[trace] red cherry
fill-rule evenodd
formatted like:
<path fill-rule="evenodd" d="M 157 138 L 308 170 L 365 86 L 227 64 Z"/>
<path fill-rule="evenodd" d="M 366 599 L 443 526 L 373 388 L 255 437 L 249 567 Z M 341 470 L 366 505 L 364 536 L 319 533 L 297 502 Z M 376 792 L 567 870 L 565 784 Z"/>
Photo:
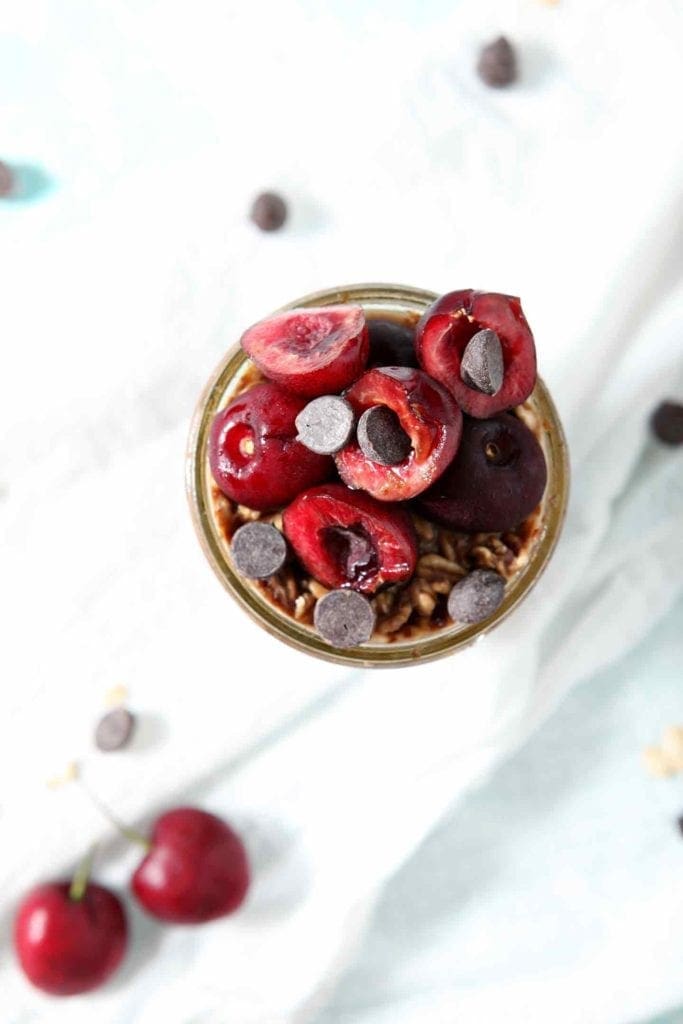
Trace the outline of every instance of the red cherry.
<path fill-rule="evenodd" d="M 331 456 L 316 454 L 297 440 L 296 418 L 307 402 L 271 383 L 261 383 L 236 398 L 216 416 L 211 428 L 209 443 L 209 457 L 212 474 L 221 490 L 234 501 L 262 511 L 272 509 L 287 503 L 302 490 L 329 477 L 335 468 Z"/>
<path fill-rule="evenodd" d="M 298 557 L 309 572 L 324 585 L 334 589 L 345 587 L 372 594 L 382 584 L 399 582 L 407 579 L 413 574 L 418 554 L 415 533 L 410 516 L 402 509 L 391 504 L 378 502 L 362 492 L 351 490 L 341 484 L 327 484 L 302 492 L 283 513 L 283 529 Z"/>
<path fill-rule="evenodd" d="M 41 884 L 29 892 L 20 905 L 15 919 L 14 944 L 22 969 L 30 981 L 41 990 L 54 995 L 74 995 L 92 990 L 103 984 L 119 965 L 125 953 L 127 942 L 127 925 L 123 904 L 111 890 L 94 883 L 88 883 L 82 895 L 76 899 L 70 894 L 74 885 L 67 880 Z"/>
<path fill-rule="evenodd" d="M 408 367 L 385 367 L 368 370 L 344 395 L 359 416 L 373 406 L 386 406 L 395 412 L 412 445 L 408 455 L 403 461 L 393 465 L 384 465 L 367 457 L 355 439 L 335 456 L 339 474 L 349 487 L 363 489 L 380 501 L 398 501 L 413 498 L 432 485 L 453 459 L 459 445 L 462 428 L 462 413 L 450 393 L 421 370 Z"/>
<path fill-rule="evenodd" d="M 487 418 L 522 403 L 532 393 L 536 380 L 536 356 L 533 336 L 518 298 L 502 294 L 466 289 L 445 294 L 426 310 L 416 328 L 416 351 L 421 366 L 452 393 L 465 413 L 477 418 Z M 495 332 L 501 344 L 503 357 L 503 384 L 495 394 L 488 394 L 465 382 L 461 376 L 461 359 L 472 336 L 485 329 Z"/>
<path fill-rule="evenodd" d="M 362 307 L 353 305 L 340 305 L 317 308 L 299 309 L 277 314 L 250 327 L 241 338 L 242 347 L 266 376 L 291 392 L 311 398 L 326 394 L 337 393 L 346 387 L 362 373 L 368 359 L 369 345 L 368 332 Z"/>
<path fill-rule="evenodd" d="M 195 924 L 206 922 L 233 912 L 242 904 L 249 886 L 250 874 L 245 848 L 239 836 L 222 820 L 210 813 L 192 807 L 180 807 L 167 812 L 158 818 L 153 827 L 149 851 L 133 875 L 132 889 L 139 902 L 151 915 L 170 923 Z"/>

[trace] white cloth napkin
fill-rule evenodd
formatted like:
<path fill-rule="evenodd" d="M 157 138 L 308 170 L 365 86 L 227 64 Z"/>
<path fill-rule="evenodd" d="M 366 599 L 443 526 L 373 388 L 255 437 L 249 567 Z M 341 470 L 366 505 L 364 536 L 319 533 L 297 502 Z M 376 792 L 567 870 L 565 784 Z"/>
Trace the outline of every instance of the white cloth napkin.
<path fill-rule="evenodd" d="M 48 1020 L 197 1024 L 303 1022 L 314 1013 L 356 947 L 383 884 L 456 800 L 522 742 L 568 691 L 644 637 L 675 600 L 683 577 L 681 454 L 664 451 L 644 460 L 649 410 L 664 394 L 682 395 L 683 286 L 680 279 L 683 148 L 671 120 L 670 99 L 680 94 L 683 14 L 675 5 L 604 1 L 587 11 L 569 0 L 550 10 L 539 3 L 422 5 L 315 3 L 243 4 L 63 3 L 58 10 L 32 0 L 7 12 L 6 119 L 15 159 L 39 159 L 57 180 L 53 194 L 32 207 L 1 208 L 2 344 L 9 370 L 0 378 L 3 629 L 2 658 L 0 921 L 8 925 L 18 896 L 31 882 L 69 869 L 93 837 L 102 841 L 99 875 L 122 886 L 134 861 L 76 785 L 51 793 L 43 783 L 73 757 L 81 761 L 88 786 L 123 819 L 142 825 L 160 808 L 182 800 L 205 804 L 242 827 L 256 868 L 251 901 L 236 917 L 201 929 L 161 930 L 133 910 L 133 953 L 116 982 L 87 999 L 56 1003 L 30 991 L 7 956 L 0 963 L 0 1007 L 10 1024 Z M 204 563 L 191 528 L 182 490 L 183 453 L 191 404 L 211 368 L 245 325 L 285 301 L 326 284 L 392 279 L 443 290 L 469 285 L 520 294 L 537 337 L 540 366 L 565 418 L 573 459 L 573 497 L 563 542 L 542 581 L 522 608 L 482 645 L 432 666 L 383 674 L 352 673 L 297 655 L 263 634 L 233 607 Z M 109 758 L 92 752 L 89 731 L 109 685 L 127 684 L 143 727 L 132 750 Z M 500 28 L 516 38 L 524 55 L 525 78 L 508 93 L 488 92 L 471 74 L 475 47 Z M 252 190 L 272 184 L 292 199 L 292 226 L 273 238 L 256 234 L 243 218 Z"/>

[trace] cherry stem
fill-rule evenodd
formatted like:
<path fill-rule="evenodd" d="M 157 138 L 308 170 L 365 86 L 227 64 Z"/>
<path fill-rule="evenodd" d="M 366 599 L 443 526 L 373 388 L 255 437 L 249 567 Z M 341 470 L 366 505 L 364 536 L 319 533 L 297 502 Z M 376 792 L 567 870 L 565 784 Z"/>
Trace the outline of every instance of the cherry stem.
<path fill-rule="evenodd" d="M 151 843 L 146 837 L 136 830 L 123 824 L 109 809 L 90 789 L 85 783 L 82 778 L 79 778 L 79 783 L 89 799 L 110 824 L 126 839 L 130 842 L 142 847 L 148 853 L 151 848 Z"/>
<path fill-rule="evenodd" d="M 81 900 L 85 894 L 89 881 L 93 863 L 97 847 L 95 843 L 90 849 L 78 866 L 73 876 L 69 890 L 69 896 L 70 900 L 77 902 Z"/>

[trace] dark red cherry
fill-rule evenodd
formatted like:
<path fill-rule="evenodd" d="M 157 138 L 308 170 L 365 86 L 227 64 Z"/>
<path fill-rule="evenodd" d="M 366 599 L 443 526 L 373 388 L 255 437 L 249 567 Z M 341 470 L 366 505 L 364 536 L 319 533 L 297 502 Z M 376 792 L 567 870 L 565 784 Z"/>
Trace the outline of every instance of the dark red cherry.
<path fill-rule="evenodd" d="M 519 299 L 508 295 L 467 289 L 449 293 L 440 298 L 423 315 L 416 329 L 416 349 L 419 361 L 424 370 L 450 390 L 465 413 L 478 418 L 487 418 L 524 402 L 532 392 L 536 381 L 536 357 L 534 339 L 521 307 Z M 461 364 L 466 348 L 473 337 L 485 330 L 493 332 L 502 346 L 503 368 L 502 384 L 492 394 L 479 389 L 467 374 L 463 374 Z"/>
<path fill-rule="evenodd" d="M 14 925 L 14 944 L 23 971 L 33 985 L 52 995 L 69 996 L 91 991 L 102 985 L 119 966 L 127 947 L 127 923 L 123 905 L 114 892 L 90 881 L 79 896 L 73 896 L 73 882 L 66 880 L 41 884 L 28 893 L 19 906 Z"/>
<path fill-rule="evenodd" d="M 351 490 L 341 484 L 325 484 L 300 494 L 283 512 L 284 531 L 292 547 L 308 572 L 326 586 L 334 589 L 347 587 L 372 594 L 381 584 L 398 582 L 408 579 L 413 573 L 417 558 L 417 545 L 412 521 L 406 511 L 390 504 L 377 502 L 366 494 Z"/>
<path fill-rule="evenodd" d="M 307 402 L 271 383 L 262 383 L 255 386 L 235 399 L 215 417 L 209 437 L 209 457 L 212 474 L 219 487 L 233 501 L 261 511 L 276 508 L 286 503 L 302 490 L 329 477 L 335 471 L 331 457 L 314 453 L 297 440 L 296 418 Z"/>
<path fill-rule="evenodd" d="M 249 886 L 250 875 L 246 852 L 242 841 L 229 825 L 214 815 L 197 808 L 178 807 L 160 816 L 153 827 L 149 851 L 136 870 L 132 880 L 132 889 L 139 902 L 153 916 L 170 923 L 199 924 L 230 914 L 242 904 Z"/>
<path fill-rule="evenodd" d="M 547 478 L 546 462 L 540 444 L 528 427 L 512 414 L 506 413 L 487 420 L 465 418 L 462 440 L 458 454 L 449 468 L 433 487 L 420 498 L 420 505 L 425 515 L 452 528 L 468 532 L 511 530 L 520 525 L 537 507 L 543 495 Z"/>
<path fill-rule="evenodd" d="M 362 489 L 381 501 L 398 501 L 412 498 L 428 488 L 448 466 L 458 448 L 462 426 L 462 413 L 450 393 L 421 370 L 405 367 L 384 367 L 367 371 L 344 395 L 359 416 L 372 407 L 385 406 L 394 412 L 402 429 L 410 440 L 406 457 L 398 463 L 387 465 L 368 457 L 356 438 L 336 455 L 335 459 L 340 476 L 350 487 Z"/>

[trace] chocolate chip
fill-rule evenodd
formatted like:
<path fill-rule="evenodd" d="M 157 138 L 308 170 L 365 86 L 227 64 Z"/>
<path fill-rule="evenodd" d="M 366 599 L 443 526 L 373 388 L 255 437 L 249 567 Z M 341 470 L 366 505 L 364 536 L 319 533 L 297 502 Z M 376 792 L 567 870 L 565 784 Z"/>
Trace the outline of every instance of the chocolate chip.
<path fill-rule="evenodd" d="M 509 41 L 503 35 L 481 49 L 477 68 L 479 76 L 488 86 L 496 88 L 506 87 L 515 81 L 517 77 L 517 64 L 515 52 Z"/>
<path fill-rule="evenodd" d="M 683 404 L 671 401 L 665 401 L 658 406 L 651 418 L 651 428 L 656 437 L 663 443 L 670 446 L 677 446 L 683 444 Z"/>
<path fill-rule="evenodd" d="M 355 415 L 350 403 L 340 396 L 327 395 L 312 399 L 297 416 L 295 422 L 298 433 L 298 440 L 309 449 L 319 454 L 334 454 L 347 444 L 351 436 L 355 422 Z"/>
<path fill-rule="evenodd" d="M 396 413 L 387 406 L 379 405 L 365 410 L 358 423 L 357 438 L 359 446 L 368 459 L 384 465 L 395 465 L 403 461 L 409 454 L 412 446 L 410 437 L 403 429 Z"/>
<path fill-rule="evenodd" d="M 490 617 L 500 606 L 504 598 L 505 581 L 499 574 L 491 570 L 474 570 L 453 586 L 448 599 L 448 613 L 453 621 L 469 624 L 478 623 Z"/>
<path fill-rule="evenodd" d="M 256 579 L 266 578 L 275 574 L 283 567 L 287 556 L 287 548 L 285 539 L 280 531 L 271 524 L 255 521 L 243 525 L 236 531 L 232 540 L 231 551 L 237 571 L 243 576 Z"/>
<path fill-rule="evenodd" d="M 369 640 L 373 632 L 376 619 L 374 610 L 369 600 L 361 594 L 352 590 L 336 590 L 328 593 L 316 603 L 314 611 L 314 624 L 322 638 L 337 648 L 347 648 L 356 646 Z"/>
<path fill-rule="evenodd" d="M 468 343 L 462 355 L 460 371 L 462 380 L 469 386 L 488 395 L 495 395 L 500 389 L 503 383 L 504 371 L 503 350 L 498 336 L 493 330 L 483 329 L 474 334 Z"/>
<path fill-rule="evenodd" d="M 135 718 L 128 710 L 122 707 L 118 707 L 105 714 L 98 723 L 95 733 L 95 743 L 98 749 L 105 752 L 110 752 L 120 749 L 126 745 L 130 739 L 135 725 Z"/>
<path fill-rule="evenodd" d="M 7 197 L 13 192 L 15 184 L 15 179 L 12 169 L 6 164 L 0 161 L 0 197 Z"/>
<path fill-rule="evenodd" d="M 683 834 L 683 814 L 678 820 L 677 822 L 679 831 Z"/>
<path fill-rule="evenodd" d="M 281 196 L 272 192 L 265 192 L 258 195 L 253 202 L 250 213 L 250 217 L 253 223 L 263 231 L 269 232 L 277 230 L 283 226 L 287 218 L 287 205 Z"/>

